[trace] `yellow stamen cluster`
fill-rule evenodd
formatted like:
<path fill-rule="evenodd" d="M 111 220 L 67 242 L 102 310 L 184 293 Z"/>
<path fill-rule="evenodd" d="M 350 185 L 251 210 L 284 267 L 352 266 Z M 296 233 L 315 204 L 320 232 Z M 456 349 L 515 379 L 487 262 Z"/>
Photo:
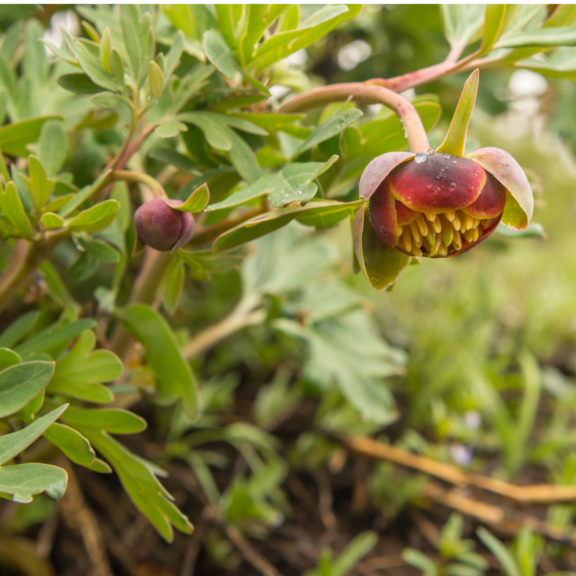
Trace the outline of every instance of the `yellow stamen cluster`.
<path fill-rule="evenodd" d="M 463 246 L 465 242 L 472 243 L 482 237 L 484 230 L 488 225 L 489 220 L 479 220 L 459 210 L 446 212 L 442 214 L 420 213 L 416 219 L 409 224 L 399 227 L 399 245 L 409 253 L 415 256 L 445 256 L 454 251 L 459 251 Z"/>

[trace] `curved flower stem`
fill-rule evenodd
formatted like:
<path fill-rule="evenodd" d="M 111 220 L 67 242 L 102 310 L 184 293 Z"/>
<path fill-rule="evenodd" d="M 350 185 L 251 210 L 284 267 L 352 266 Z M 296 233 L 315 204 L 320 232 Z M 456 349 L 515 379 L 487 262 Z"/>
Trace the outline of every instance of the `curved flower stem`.
<path fill-rule="evenodd" d="M 426 133 L 421 120 L 413 105 L 399 94 L 388 88 L 371 83 L 344 83 L 320 87 L 299 95 L 278 108 L 280 113 L 297 112 L 324 105 L 332 102 L 345 101 L 351 97 L 354 101 L 365 104 L 382 103 L 396 113 L 404 127 L 409 146 L 411 152 L 427 151 L 430 147 Z"/>
<path fill-rule="evenodd" d="M 166 198 L 168 197 L 164 189 L 157 180 L 150 176 L 141 172 L 118 170 L 113 171 L 109 177 L 113 181 L 120 181 L 135 182 L 143 184 L 149 187 L 158 198 Z"/>

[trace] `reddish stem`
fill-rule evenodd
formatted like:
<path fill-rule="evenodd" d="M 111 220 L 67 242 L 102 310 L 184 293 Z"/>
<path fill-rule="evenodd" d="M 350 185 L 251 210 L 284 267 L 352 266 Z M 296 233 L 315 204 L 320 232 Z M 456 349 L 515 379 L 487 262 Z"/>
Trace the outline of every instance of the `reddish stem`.
<path fill-rule="evenodd" d="M 339 101 L 345 101 L 351 97 L 357 102 L 367 104 L 382 103 L 396 113 L 403 125 L 411 152 L 427 151 L 430 147 L 424 127 L 418 113 L 410 102 L 394 91 L 378 85 L 366 83 L 344 83 L 320 87 L 299 95 L 281 106 L 278 111 L 282 113 L 297 112 Z"/>

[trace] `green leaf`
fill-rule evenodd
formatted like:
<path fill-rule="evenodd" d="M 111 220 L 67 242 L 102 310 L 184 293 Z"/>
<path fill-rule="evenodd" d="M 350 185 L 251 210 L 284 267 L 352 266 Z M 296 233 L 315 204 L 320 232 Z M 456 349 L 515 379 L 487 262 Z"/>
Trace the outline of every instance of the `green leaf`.
<path fill-rule="evenodd" d="M 210 196 L 207 184 L 204 183 L 192 193 L 182 205 L 175 207 L 176 210 L 184 212 L 195 213 L 203 211 L 206 207 L 210 199 Z"/>
<path fill-rule="evenodd" d="M 320 124 L 317 128 L 297 150 L 295 156 L 314 147 L 338 134 L 344 130 L 364 114 L 359 109 L 351 109 L 340 113 L 336 112 L 325 121 Z"/>
<path fill-rule="evenodd" d="M 98 188 L 109 175 L 111 171 L 109 168 L 108 170 L 104 170 L 92 184 L 83 188 L 77 193 L 73 195 L 70 199 L 58 212 L 59 216 L 65 217 L 72 213 L 72 212 L 92 195 L 94 190 Z"/>
<path fill-rule="evenodd" d="M 51 230 L 65 227 L 65 223 L 64 219 L 57 214 L 53 212 L 45 212 L 40 219 L 40 220 L 45 230 Z"/>
<path fill-rule="evenodd" d="M 92 81 L 88 75 L 81 73 L 64 74 L 56 79 L 58 83 L 63 89 L 81 95 L 94 94 L 102 91 L 102 87 Z"/>
<path fill-rule="evenodd" d="M 40 315 L 38 311 L 32 311 L 23 315 L 15 321 L 4 331 L 0 337 L 0 347 L 13 348 L 34 326 Z"/>
<path fill-rule="evenodd" d="M 95 454 L 88 440 L 76 430 L 68 426 L 54 422 L 45 432 L 44 437 L 51 443 L 58 448 L 72 461 L 82 466 L 89 467 L 94 464 L 95 458 Z"/>
<path fill-rule="evenodd" d="M 111 37 L 109 28 L 106 28 L 103 33 L 99 45 L 99 51 L 100 61 L 103 67 L 108 74 L 113 74 L 110 64 Z"/>
<path fill-rule="evenodd" d="M 184 283 L 184 263 L 178 254 L 175 254 L 168 268 L 165 273 L 162 281 L 161 288 L 164 306 L 169 314 L 173 314 L 177 308 Z"/>
<path fill-rule="evenodd" d="M 294 124 L 302 119 L 306 116 L 302 114 L 287 114 L 265 113 L 245 113 L 237 112 L 230 115 L 239 119 L 246 120 L 260 127 L 269 132 L 276 131 L 281 131 L 299 138 L 307 138 L 312 132 L 308 127 L 299 126 Z"/>
<path fill-rule="evenodd" d="M 55 175 L 61 170 L 66 158 L 66 151 L 67 145 L 65 132 L 60 121 L 54 120 L 50 120 L 42 126 L 38 144 L 38 159 L 45 168 L 49 178 Z"/>
<path fill-rule="evenodd" d="M 78 237 L 77 241 L 86 251 L 90 255 L 100 261 L 106 263 L 118 263 L 120 260 L 120 256 L 119 252 L 108 244 L 97 240 L 90 239 L 83 237 Z"/>
<path fill-rule="evenodd" d="M 235 36 L 235 24 L 240 20 L 243 9 L 243 5 L 219 4 L 214 5 L 218 21 L 218 26 L 228 45 L 235 51 L 237 47 L 237 42 Z"/>
<path fill-rule="evenodd" d="M 90 102 L 94 105 L 100 108 L 106 109 L 110 109 L 115 108 L 125 100 L 122 97 L 111 92 L 99 92 L 90 98 Z"/>
<path fill-rule="evenodd" d="M 115 434 L 131 434 L 138 433 L 146 429 L 147 425 L 145 420 L 133 413 L 123 409 L 87 409 L 70 406 L 62 420 L 67 424 L 73 427 L 93 428 L 94 430 L 105 431 Z"/>
<path fill-rule="evenodd" d="M 488 53 L 496 43 L 501 36 L 506 32 L 518 10 L 519 6 L 511 4 L 504 5 L 496 4 L 486 4 L 485 17 L 482 43 L 479 55 L 483 55 Z"/>
<path fill-rule="evenodd" d="M 31 502 L 34 496 L 46 492 L 48 496 L 54 499 L 60 499 L 64 494 L 67 487 L 67 475 L 64 469 L 54 466 L 45 464 L 31 463 L 2 467 L 0 470 L 0 493 L 12 495 L 12 500 L 16 502 L 25 503 Z"/>
<path fill-rule="evenodd" d="M 100 61 L 99 46 L 94 42 L 82 39 L 74 39 L 66 30 L 62 29 L 62 34 L 68 47 L 77 59 L 80 66 L 85 73 L 94 83 L 103 88 L 112 92 L 120 92 L 121 88 L 105 70 Z"/>
<path fill-rule="evenodd" d="M 440 12 L 445 36 L 452 48 L 457 49 L 463 49 L 474 40 L 480 31 L 484 20 L 484 6 L 480 4 L 440 4 Z"/>
<path fill-rule="evenodd" d="M 4 369 L 15 365 L 20 363 L 21 359 L 19 355 L 13 351 L 7 348 L 0 348 L 0 371 L 4 370 Z"/>
<path fill-rule="evenodd" d="M 274 35 L 260 44 L 257 48 L 253 63 L 258 72 L 277 61 L 281 60 L 293 53 L 309 46 L 325 36 L 339 24 L 355 17 L 361 10 L 361 5 L 338 5 L 336 6 L 325 6 L 310 16 L 306 21 L 301 23 L 299 29 L 282 32 Z"/>
<path fill-rule="evenodd" d="M 350 214 L 352 207 L 345 203 L 325 200 L 309 202 L 305 207 L 287 208 L 282 208 L 251 219 L 220 235 L 214 243 L 214 251 L 222 251 L 235 247 L 270 233 L 283 227 L 296 218 L 301 219 L 307 217 L 313 219 L 323 216 L 327 218 L 333 213 L 348 210 Z"/>
<path fill-rule="evenodd" d="M 547 58 L 543 61 L 535 59 L 526 59 L 516 62 L 516 66 L 534 71 L 551 78 L 563 78 L 571 80 L 576 80 L 576 48 L 564 47 L 556 50 L 548 54 Z"/>
<path fill-rule="evenodd" d="M 361 270 L 373 288 L 377 290 L 384 290 L 396 282 L 404 269 L 409 265 L 411 258 L 384 243 L 372 228 L 369 216 L 368 202 L 360 209 L 355 218 L 353 232 L 354 246 L 357 260 Z"/>
<path fill-rule="evenodd" d="M 539 223 L 532 222 L 523 230 L 511 230 L 503 224 L 501 222 L 496 229 L 496 233 L 505 237 L 517 239 L 536 238 L 548 238 L 543 226 Z"/>
<path fill-rule="evenodd" d="M 165 86 L 168 84 L 175 70 L 179 64 L 184 45 L 185 39 L 182 32 L 178 31 L 174 36 L 172 45 L 166 55 L 165 53 L 164 66 L 164 70 L 163 70 Z M 173 8 L 176 5 L 172 5 Z"/>
<path fill-rule="evenodd" d="M 124 324 L 125 328 L 137 338 L 144 346 L 147 361 L 155 375 L 159 388 L 166 400 L 172 402 L 181 397 L 185 409 L 190 417 L 194 416 L 197 406 L 196 382 L 189 365 L 183 358 L 180 352 L 180 348 L 172 331 L 164 319 L 159 314 L 148 306 L 136 304 L 117 312 L 118 319 Z"/>
<path fill-rule="evenodd" d="M 284 318 L 274 321 L 272 327 L 305 340 L 309 347 L 309 360 L 304 369 L 304 378 L 315 383 L 325 390 L 335 383 L 346 399 L 366 420 L 383 425 L 391 424 L 397 417 L 393 397 L 388 387 L 382 382 L 382 378 L 394 375 L 396 369 L 388 363 L 387 348 L 377 337 L 368 315 L 361 310 L 355 310 L 344 315 L 339 315 L 308 326 L 303 326 L 298 322 Z"/>
<path fill-rule="evenodd" d="M 477 533 L 479 537 L 486 546 L 498 560 L 506 576 L 522 576 L 521 572 L 513 556 L 499 540 L 487 530 L 483 527 L 477 528 Z"/>
<path fill-rule="evenodd" d="M 467 132 L 469 124 L 474 108 L 478 88 L 479 78 L 479 71 L 475 70 L 469 77 L 465 84 L 445 139 L 443 143 L 437 148 L 437 152 L 450 154 L 454 156 L 462 157 L 464 154 Z"/>
<path fill-rule="evenodd" d="M 18 411 L 41 392 L 49 382 L 54 372 L 54 362 L 33 361 L 19 364 L 6 368 L 0 372 L 0 417 L 4 417 Z"/>
<path fill-rule="evenodd" d="M 26 145 L 37 142 L 43 125 L 46 121 L 60 116 L 50 115 L 27 119 L 0 127 L 0 151 L 16 156 L 27 157 L 30 153 Z"/>
<path fill-rule="evenodd" d="M 116 213 L 120 206 L 116 200 L 106 200 L 82 212 L 75 217 L 67 221 L 67 225 L 70 230 L 76 232 L 82 231 L 89 232 L 94 232 L 107 227 L 114 219 Z"/>
<path fill-rule="evenodd" d="M 308 202 L 314 197 L 318 189 L 316 184 L 312 182 L 325 169 L 328 164 L 332 165 L 333 160 L 326 163 L 316 162 L 291 164 L 275 173 L 263 176 L 250 186 L 237 191 L 222 201 L 208 206 L 205 211 L 212 211 L 236 206 L 265 195 L 269 195 L 272 206 L 280 207 L 297 200 L 303 203 Z"/>
<path fill-rule="evenodd" d="M 163 5 L 163 10 L 170 20 L 174 27 L 184 32 L 190 38 L 197 40 L 201 40 L 205 31 L 217 27 L 215 19 L 207 5 L 197 4 L 173 4 L 169 5 Z"/>
<path fill-rule="evenodd" d="M 356 563 L 372 550 L 378 541 L 378 536 L 376 532 L 370 531 L 360 533 L 352 539 L 338 558 L 334 563 L 329 576 L 346 576 L 352 569 Z"/>
<path fill-rule="evenodd" d="M 181 122 L 177 120 L 171 119 L 162 121 L 156 128 L 154 133 L 161 138 L 172 138 L 178 136 L 179 133 L 187 131 L 187 126 Z"/>
<path fill-rule="evenodd" d="M 85 330 L 94 328 L 96 325 L 95 321 L 90 319 L 84 319 L 61 325 L 52 325 L 46 328 L 25 341 L 25 342 L 13 349 L 25 359 L 44 352 L 48 352 L 63 345 L 67 345 L 69 341 L 78 336 Z"/>
<path fill-rule="evenodd" d="M 90 330 L 86 330 L 81 334 L 72 350 L 61 360 L 57 362 L 53 377 L 46 391 L 52 393 L 57 393 L 92 402 L 103 403 L 111 402 L 115 397 L 109 387 L 102 385 L 102 382 L 109 382 L 119 377 L 122 372 L 123 367 L 121 362 L 115 354 L 106 350 L 99 350 L 92 352 L 96 342 L 95 334 Z"/>
<path fill-rule="evenodd" d="M 155 477 L 153 470 L 148 462 L 136 456 L 121 444 L 104 432 L 97 433 L 86 428 L 82 430 L 95 448 L 109 461 L 120 478 L 121 482 L 134 504 L 150 521 L 167 542 L 171 542 L 173 538 L 172 525 L 184 533 L 192 533 L 192 527 L 186 516 L 170 501 L 172 498 Z"/>
<path fill-rule="evenodd" d="M 4 214 L 8 219 L 14 228 L 18 235 L 28 240 L 32 240 L 32 229 L 30 221 L 25 211 L 19 194 L 13 181 L 6 184 L 4 191 L 0 192 L 0 208 Z"/>
<path fill-rule="evenodd" d="M 150 61 L 149 66 L 149 79 L 150 89 L 152 94 L 154 98 L 159 99 L 162 95 L 164 88 L 165 83 L 164 74 L 160 67 L 154 61 Z"/>
<path fill-rule="evenodd" d="M 130 5 L 126 4 L 119 7 L 120 15 L 120 22 L 123 36 L 133 77 L 138 86 L 140 85 L 144 78 L 148 64 L 152 59 L 154 55 L 154 46 L 152 34 L 150 14 L 145 12 L 141 17 L 139 5 Z"/>
<path fill-rule="evenodd" d="M 510 37 L 503 38 L 496 44 L 496 48 L 542 47 L 561 46 L 576 46 L 576 23 L 569 26 L 555 27 L 544 27 L 536 30 L 523 32 Z"/>
<path fill-rule="evenodd" d="M 21 430 L 0 436 L 0 465 L 10 461 L 24 450 L 38 438 L 42 435 L 47 428 L 58 419 L 58 418 L 69 405 L 65 404 L 36 420 L 32 423 Z"/>
<path fill-rule="evenodd" d="M 280 4 L 245 4 L 245 11 L 246 17 L 243 31 L 238 40 L 238 53 L 242 67 L 246 67 L 252 60 L 254 56 L 256 46 L 264 33 L 289 6 Z"/>
<path fill-rule="evenodd" d="M 221 34 L 216 30 L 212 29 L 204 32 L 203 43 L 204 50 L 208 59 L 221 73 L 230 78 L 234 78 L 238 64 L 232 52 Z"/>
<path fill-rule="evenodd" d="M 54 181 L 47 178 L 46 170 L 40 162 L 35 156 L 29 156 L 29 168 L 30 182 L 29 189 L 31 193 L 33 203 L 37 211 L 40 212 L 41 208 L 46 204 L 54 187 Z"/>
<path fill-rule="evenodd" d="M 174 150 L 166 148 L 158 148 L 150 151 L 149 157 L 154 159 L 174 166 L 179 169 L 191 172 L 197 170 L 198 164 L 188 157 Z"/>
<path fill-rule="evenodd" d="M 242 256 L 237 254 L 214 254 L 209 250 L 204 250 L 191 252 L 180 249 L 178 253 L 188 266 L 192 277 L 198 280 L 210 280 L 213 272 L 216 274 L 229 272 L 233 270 L 237 270 L 242 260 Z"/>
<path fill-rule="evenodd" d="M 48 293 L 57 305 L 64 309 L 70 306 L 74 311 L 79 311 L 81 307 L 74 299 L 71 295 L 59 274 L 50 261 L 46 260 L 39 266 L 39 270 L 43 275 L 48 287 Z"/>

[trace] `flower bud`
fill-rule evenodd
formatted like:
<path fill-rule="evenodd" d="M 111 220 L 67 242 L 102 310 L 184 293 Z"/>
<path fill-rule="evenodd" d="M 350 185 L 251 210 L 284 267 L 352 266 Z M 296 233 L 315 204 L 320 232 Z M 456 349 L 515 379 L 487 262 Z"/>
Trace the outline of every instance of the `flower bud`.
<path fill-rule="evenodd" d="M 142 204 L 135 212 L 134 221 L 137 236 L 143 243 L 159 251 L 168 251 L 180 248 L 189 242 L 193 236 L 195 225 L 194 219 L 190 213 L 178 211 L 174 208 L 183 204 L 182 200 L 176 200 L 157 198 Z"/>

